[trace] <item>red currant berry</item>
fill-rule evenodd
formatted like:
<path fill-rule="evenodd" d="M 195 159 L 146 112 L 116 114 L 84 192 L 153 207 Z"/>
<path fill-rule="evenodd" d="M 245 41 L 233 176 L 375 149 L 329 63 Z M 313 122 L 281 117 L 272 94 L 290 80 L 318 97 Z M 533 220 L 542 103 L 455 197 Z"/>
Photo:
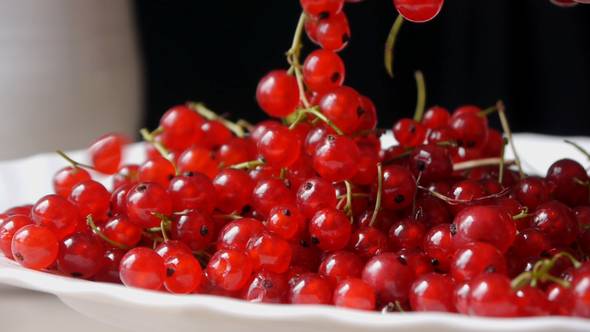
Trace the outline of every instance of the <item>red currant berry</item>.
<path fill-rule="evenodd" d="M 176 170 L 173 164 L 167 159 L 159 156 L 154 158 L 146 160 L 138 169 L 138 180 L 142 182 L 154 182 L 166 188 L 175 175 L 176 174 Z"/>
<path fill-rule="evenodd" d="M 92 215 L 95 219 L 102 220 L 106 219 L 108 213 L 110 208 L 110 201 L 111 195 L 103 185 L 93 180 L 88 180 L 73 187 L 68 200 L 77 207 L 80 217 L 84 218 L 89 215 Z"/>
<path fill-rule="evenodd" d="M 536 177 L 529 177 L 519 181 L 513 188 L 513 192 L 516 199 L 523 205 L 532 210 L 534 210 L 540 204 L 545 202 L 549 200 L 551 194 L 550 189 L 544 179 Z"/>
<path fill-rule="evenodd" d="M 106 174 L 115 174 L 119 168 L 122 159 L 123 147 L 127 142 L 126 138 L 119 134 L 108 134 L 99 138 L 90 146 L 89 151 L 92 165 L 97 171 Z"/>
<path fill-rule="evenodd" d="M 509 279 L 504 275 L 496 273 L 486 273 L 480 275 L 471 281 L 468 297 L 468 314 L 480 316 L 503 317 L 515 317 L 518 313 L 518 307 L 514 292 L 512 290 Z"/>
<path fill-rule="evenodd" d="M 246 218 L 236 220 L 229 223 L 221 230 L 217 243 L 217 249 L 230 249 L 240 251 L 245 251 L 249 240 L 263 233 L 264 227 L 262 223 L 256 219 Z"/>
<path fill-rule="evenodd" d="M 289 167 L 299 158 L 301 150 L 301 143 L 299 138 L 296 133 L 283 126 L 279 126 L 268 129 L 258 142 L 257 149 L 260 154 L 269 165 L 276 168 Z"/>
<path fill-rule="evenodd" d="M 126 198 L 128 191 L 135 185 L 123 185 L 114 190 L 111 195 L 110 202 L 110 211 L 113 215 L 118 214 L 126 214 Z"/>
<path fill-rule="evenodd" d="M 421 124 L 409 118 L 405 118 L 400 120 L 394 125 L 393 130 L 393 134 L 395 138 L 400 145 L 404 147 L 414 147 L 422 144 L 426 137 L 426 128 Z"/>
<path fill-rule="evenodd" d="M 392 210 L 399 210 L 411 206 L 416 190 L 416 182 L 411 172 L 406 168 L 400 166 L 393 165 L 384 167 L 383 172 L 382 201 L 382 205 L 385 209 Z M 377 189 L 375 185 L 374 190 Z"/>
<path fill-rule="evenodd" d="M 267 271 L 259 271 L 254 277 L 248 286 L 244 290 L 242 297 L 246 301 L 258 303 L 286 303 L 289 287 L 286 274 L 280 274 Z"/>
<path fill-rule="evenodd" d="M 289 302 L 293 304 L 324 304 L 328 305 L 333 303 L 333 287 L 329 281 L 315 274 L 307 273 L 299 277 L 296 282 L 292 284 L 289 293 Z"/>
<path fill-rule="evenodd" d="M 196 210 L 205 214 L 210 214 L 214 209 L 216 205 L 215 189 L 214 188 L 212 182 L 206 175 L 199 173 L 195 173 L 189 172 L 184 175 L 174 177 L 168 187 L 168 191 L 172 204 L 173 211 Z"/>
<path fill-rule="evenodd" d="M 72 277 L 88 279 L 97 274 L 102 268 L 105 249 L 99 239 L 93 236 L 82 233 L 76 233 L 67 237 L 61 241 L 59 253 L 57 260 L 57 266 L 59 271 Z"/>
<path fill-rule="evenodd" d="M 579 231 L 574 214 L 567 206 L 557 201 L 549 201 L 538 206 L 533 215 L 532 226 L 541 232 L 555 245 L 568 245 L 574 242 Z"/>
<path fill-rule="evenodd" d="M 420 179 L 427 183 L 444 180 L 450 178 L 453 171 L 453 168 L 450 156 L 445 148 L 434 145 L 423 145 L 413 150 L 409 159 L 409 167 L 416 178 L 420 173 L 421 175 Z"/>
<path fill-rule="evenodd" d="M 256 144 L 254 140 L 249 138 L 240 138 L 234 137 L 228 142 L 220 146 L 219 150 L 217 152 L 217 158 L 222 165 L 228 166 L 237 164 L 255 159 L 257 153 Z"/>
<path fill-rule="evenodd" d="M 469 149 L 478 149 L 483 147 L 487 141 L 488 133 L 487 121 L 485 118 L 474 113 L 459 113 L 455 112 L 449 122 L 450 128 L 455 131 L 457 143 L 462 147 Z"/>
<path fill-rule="evenodd" d="M 210 121 L 206 121 L 201 124 L 200 130 L 203 134 L 203 138 L 197 143 L 206 148 L 215 149 L 227 143 L 234 137 L 232 133 L 224 124 L 217 120 L 212 120 Z"/>
<path fill-rule="evenodd" d="M 311 218 L 320 210 L 326 208 L 336 208 L 337 200 L 335 189 L 330 182 L 321 178 L 310 178 L 299 186 L 296 197 L 298 206 L 299 208 L 306 218 Z"/>
<path fill-rule="evenodd" d="M 199 261 L 192 256 L 192 254 L 184 253 L 176 253 L 178 254 L 168 256 L 164 260 L 166 275 L 164 286 L 169 292 L 177 294 L 187 294 L 195 292 L 199 287 L 203 277 L 203 273 Z"/>
<path fill-rule="evenodd" d="M 160 135 L 162 144 L 173 151 L 181 151 L 189 147 L 203 138 L 203 134 L 199 127 L 204 123 L 204 119 L 188 107 L 184 105 L 178 105 L 171 108 L 165 112 L 160 119 L 160 126 L 163 130 L 162 134 Z"/>
<path fill-rule="evenodd" d="M 435 273 L 429 273 L 418 278 L 412 285 L 409 295 L 409 299 L 412 310 L 419 311 L 455 312 L 456 311 L 453 299 L 453 293 L 449 291 L 455 288 L 453 280 L 448 276 Z"/>
<path fill-rule="evenodd" d="M 269 73 L 260 80 L 256 92 L 256 99 L 261 109 L 270 116 L 279 117 L 285 117 L 294 112 L 296 107 L 299 103 L 299 91 L 296 79 L 293 75 L 289 75 L 285 70 L 274 70 Z"/>
<path fill-rule="evenodd" d="M 125 253 L 123 250 L 115 248 L 112 248 L 105 250 L 102 260 L 101 269 L 94 276 L 93 280 L 97 281 L 115 283 L 120 284 L 121 282 L 119 274 L 119 270 L 120 262 Z"/>
<path fill-rule="evenodd" d="M 206 215 L 195 210 L 182 215 L 178 216 L 172 224 L 171 233 L 172 238 L 180 241 L 188 245 L 192 251 L 197 251 L 205 249 L 213 242 L 215 235 L 214 222 Z"/>
<path fill-rule="evenodd" d="M 445 0 L 393 0 L 394 5 L 398 12 L 407 20 L 412 22 L 421 23 L 429 21 L 436 17 L 440 11 Z"/>
<path fill-rule="evenodd" d="M 215 190 L 216 202 L 217 200 L 216 208 L 225 213 L 238 212 L 251 203 L 251 196 L 254 186 L 254 182 L 247 173 L 241 170 L 231 169 L 224 169 L 219 172 L 213 180 L 213 186 Z"/>
<path fill-rule="evenodd" d="M 125 286 L 154 290 L 158 290 L 163 286 L 166 276 L 166 270 L 163 258 L 153 250 L 143 247 L 138 247 L 130 250 L 124 255 L 120 262 L 120 278 Z"/>
<path fill-rule="evenodd" d="M 553 197 L 562 202 L 570 206 L 584 205 L 589 203 L 589 186 L 581 184 L 590 180 L 584 167 L 574 160 L 568 159 L 562 159 L 553 163 L 547 171 L 546 179 L 553 188 Z"/>
<path fill-rule="evenodd" d="M 389 235 L 390 244 L 394 250 L 406 249 L 409 250 L 417 249 L 421 247 L 423 242 L 425 233 L 426 231 L 424 226 L 411 218 L 405 218 L 396 223 L 390 228 Z"/>
<path fill-rule="evenodd" d="M 333 251 L 343 249 L 348 244 L 352 231 L 352 227 L 348 218 L 343 212 L 333 209 L 322 209 L 315 214 L 309 223 L 309 232 L 311 236 L 312 242 L 316 244 L 321 249 L 327 251 Z"/>
<path fill-rule="evenodd" d="M 339 128 L 346 134 L 351 134 L 355 132 L 361 123 L 360 119 L 364 111 L 360 103 L 360 96 L 356 90 L 346 86 L 338 87 L 324 94 L 319 103 L 321 112 Z"/>
<path fill-rule="evenodd" d="M 376 297 L 375 292 L 372 287 L 362 280 L 357 278 L 349 278 L 338 283 L 334 291 L 333 301 L 335 306 L 364 310 L 374 310 L 376 305 Z"/>
<path fill-rule="evenodd" d="M 360 106 L 362 110 L 359 123 L 357 130 L 360 131 L 374 130 L 377 125 L 377 111 L 375 106 L 372 100 L 366 96 L 360 95 Z"/>
<path fill-rule="evenodd" d="M 175 240 L 169 240 L 162 243 L 155 248 L 155 252 L 165 260 L 170 257 L 185 254 L 192 254 L 191 249 L 183 242 Z"/>
<path fill-rule="evenodd" d="M 546 295 L 543 291 L 538 288 L 527 285 L 520 289 L 515 292 L 516 297 L 516 301 L 519 310 L 518 315 L 521 316 L 547 316 L 551 314 L 551 303 L 547 300 Z"/>
<path fill-rule="evenodd" d="M 473 242 L 458 248 L 455 252 L 451 262 L 451 274 L 456 282 L 468 281 L 485 272 L 494 272 L 502 274 L 506 274 L 507 268 L 504 257 L 500 251 L 495 247 L 487 243 L 481 242 Z"/>
<path fill-rule="evenodd" d="M 23 266 L 31 269 L 40 270 L 47 268 L 53 264 L 58 256 L 59 248 L 59 244 L 58 239 L 52 230 L 48 227 L 41 225 L 35 225 L 31 224 L 22 227 L 14 233 L 11 244 L 12 255 L 17 262 Z"/>
<path fill-rule="evenodd" d="M 34 223 L 29 216 L 21 215 L 13 215 L 5 218 L 3 222 L 0 222 L 0 250 L 8 259 L 13 259 L 11 248 L 11 244 L 15 233 L 20 229 L 25 226 Z"/>
<path fill-rule="evenodd" d="M 46 195 L 36 202 L 31 211 L 31 215 L 32 219 L 35 224 L 48 227 L 57 235 L 58 239 L 62 239 L 71 234 L 75 231 L 78 221 L 79 215 L 77 207 L 61 196 L 55 195 Z"/>
<path fill-rule="evenodd" d="M 321 177 L 329 181 L 336 182 L 352 178 L 358 170 L 357 165 L 360 153 L 358 148 L 355 142 L 346 136 L 338 136 L 328 135 L 324 141 L 317 149 L 313 158 L 313 168 L 319 173 Z"/>
<path fill-rule="evenodd" d="M 86 181 L 91 180 L 91 176 L 84 168 L 68 166 L 63 168 L 56 173 L 53 178 L 53 186 L 55 193 L 65 198 L 68 197 L 73 187 L 82 182 Z"/>
<path fill-rule="evenodd" d="M 324 49 L 336 52 L 340 51 L 346 47 L 350 38 L 350 29 L 348 20 L 343 11 L 338 13 L 329 17 L 318 21 L 314 37 L 319 45 Z"/>
<path fill-rule="evenodd" d="M 423 248 L 428 256 L 437 262 L 437 269 L 441 271 L 449 271 L 452 256 L 454 252 L 453 237 L 453 230 L 456 231 L 455 227 L 449 224 L 441 224 L 431 228 L 426 234 L 424 238 Z"/>
<path fill-rule="evenodd" d="M 318 17 L 324 19 L 341 11 L 344 4 L 344 0 L 300 0 L 300 3 L 304 11 L 309 15 Z"/>
<path fill-rule="evenodd" d="M 127 247 L 133 247 L 137 245 L 140 241 L 142 236 L 142 229 L 136 225 L 130 222 L 125 215 L 116 215 L 109 220 L 102 226 L 99 227 L 102 233 L 109 239 L 115 242 L 123 245 Z"/>
<path fill-rule="evenodd" d="M 215 177 L 219 170 L 218 164 L 214 152 L 204 147 L 198 146 L 192 146 L 180 155 L 177 160 L 177 173 L 182 174 L 189 172 L 197 173 L 197 172 L 205 174 L 211 178 Z"/>
<path fill-rule="evenodd" d="M 258 181 L 252 192 L 251 202 L 253 209 L 263 217 L 267 217 L 272 207 L 285 204 L 294 204 L 295 202 L 294 195 L 285 185 L 280 179 L 267 179 L 265 180 Z"/>
<path fill-rule="evenodd" d="M 340 57 L 335 53 L 327 50 L 319 49 L 309 54 L 306 59 L 303 65 L 303 78 L 306 85 L 310 89 L 319 93 L 323 93 L 342 85 L 345 77 L 345 69 L 344 64 Z"/>
<path fill-rule="evenodd" d="M 122 186 L 127 185 L 131 185 L 136 184 L 139 180 L 139 165 L 131 164 L 127 164 L 129 165 L 124 165 L 120 167 L 116 174 L 113 175 L 113 189 L 116 189 Z"/>
<path fill-rule="evenodd" d="M 363 260 L 356 254 L 346 251 L 337 251 L 330 254 L 323 259 L 319 267 L 319 274 L 329 280 L 334 284 L 335 284 L 348 278 L 360 278 L 363 270 L 364 264 Z"/>
<path fill-rule="evenodd" d="M 486 206 L 480 205 L 465 208 L 457 214 L 453 222 L 456 228 L 456 233 L 453 239 L 455 246 L 459 247 L 470 242 L 477 242 L 475 241 L 485 242 L 493 245 L 504 254 L 514 241 L 517 233 L 516 227 L 511 215 L 504 208 L 496 206 Z"/>
<path fill-rule="evenodd" d="M 439 106 L 433 106 L 427 110 L 424 114 L 422 121 L 421 120 L 422 125 L 429 129 L 437 129 L 441 128 L 446 127 L 450 118 L 450 115 L 447 109 Z"/>
<path fill-rule="evenodd" d="M 352 233 L 350 243 L 350 247 L 359 255 L 365 258 L 369 258 L 375 255 L 388 251 L 390 247 L 387 236 L 377 228 L 373 227 L 361 227 Z"/>
<path fill-rule="evenodd" d="M 156 227 L 160 225 L 161 221 L 155 214 L 170 215 L 172 212 L 172 203 L 169 195 L 164 188 L 157 184 L 148 182 L 149 183 L 140 183 L 131 188 L 127 195 L 126 209 L 129 220 L 131 222 L 142 228 Z"/>
<path fill-rule="evenodd" d="M 269 217 L 264 222 L 265 227 L 269 232 L 287 240 L 292 240 L 296 238 L 305 230 L 306 222 L 304 215 L 294 206 L 284 205 L 280 205 L 272 208 L 269 213 Z"/>
<path fill-rule="evenodd" d="M 252 260 L 244 253 L 235 250 L 221 249 L 212 256 L 206 268 L 208 280 L 214 285 L 228 291 L 236 291 L 242 289 L 249 282 L 253 268 Z"/>
<path fill-rule="evenodd" d="M 277 273 L 283 273 L 287 271 L 289 267 L 292 255 L 292 251 L 291 247 L 287 241 L 277 236 L 264 232 L 259 235 L 250 239 L 247 246 L 247 251 L 249 256 L 252 260 L 255 270 L 265 270 Z"/>
<path fill-rule="evenodd" d="M 362 275 L 362 279 L 375 290 L 378 299 L 380 303 L 385 303 L 398 301 L 403 302 L 408 299 L 409 290 L 415 279 L 414 271 L 408 266 L 407 261 L 392 253 L 385 253 L 374 257 L 368 261 L 364 268 Z"/>

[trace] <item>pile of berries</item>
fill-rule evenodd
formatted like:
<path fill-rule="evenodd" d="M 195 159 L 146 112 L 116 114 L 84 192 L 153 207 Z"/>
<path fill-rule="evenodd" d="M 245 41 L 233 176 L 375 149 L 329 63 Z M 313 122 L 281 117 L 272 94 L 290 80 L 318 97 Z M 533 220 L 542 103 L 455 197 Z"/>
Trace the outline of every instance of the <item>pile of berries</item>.
<path fill-rule="evenodd" d="M 554 162 L 544 177 L 524 175 L 519 160 L 504 160 L 505 147 L 514 149 L 502 102 L 485 110 L 468 104 L 450 112 L 436 105 L 424 112 L 424 99 L 420 98 L 414 118 L 397 120 L 392 131 L 399 145 L 382 149 L 375 106 L 370 99 L 345 84 L 345 67 L 337 52 L 347 46 L 351 34 L 341 0 L 301 0 L 303 11 L 291 49 L 287 53 L 289 70 L 273 70 L 261 79 L 255 94 L 259 105 L 272 119 L 253 125 L 243 120 L 231 122 L 198 103 L 174 106 L 162 116 L 158 129 L 141 132 L 146 142 L 146 160 L 137 164 L 122 164 L 126 138 L 112 133 L 97 139 L 88 150 L 90 165 L 82 164 L 59 152 L 71 164 L 58 171 L 53 178 L 54 193 L 41 198 L 32 205 L 13 207 L 0 214 L 0 251 L 26 268 L 51 271 L 68 276 L 178 294 L 202 293 L 238 298 L 253 302 L 333 305 L 364 310 L 397 311 L 439 311 L 498 317 L 553 315 L 590 316 L 590 179 L 587 170 L 576 161 L 565 159 Z M 442 0 L 428 13 L 411 4 L 421 1 L 393 1 L 406 17 L 412 17 L 412 8 L 420 9 L 416 22 L 437 14 Z M 322 48 L 313 51 L 300 63 L 302 33 Z M 91 178 L 94 172 L 112 176 L 111 190 Z M 503 132 L 488 127 L 488 116 L 500 116 Z M 417 74 L 418 86 L 423 89 L 421 74 Z"/>

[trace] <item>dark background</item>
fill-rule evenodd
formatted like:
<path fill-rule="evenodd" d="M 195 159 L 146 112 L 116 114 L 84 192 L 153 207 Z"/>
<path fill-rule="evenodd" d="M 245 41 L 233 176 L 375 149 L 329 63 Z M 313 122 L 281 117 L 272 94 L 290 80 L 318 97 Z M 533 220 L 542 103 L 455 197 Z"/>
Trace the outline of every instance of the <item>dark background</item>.
<path fill-rule="evenodd" d="M 404 23 L 396 45 L 395 80 L 386 75 L 383 65 L 384 42 L 396 14 L 391 0 L 366 0 L 362 3 L 345 5 L 352 31 L 351 43 L 340 53 L 347 66 L 346 83 L 373 99 L 378 109 L 381 127 L 390 128 L 396 118 L 412 116 L 416 95 L 413 71 L 419 69 L 424 72 L 427 85 L 427 105 L 437 104 L 450 108 L 469 103 L 486 108 L 501 98 L 505 101 L 513 130 L 568 135 L 590 135 L 590 4 L 569 8 L 556 7 L 547 0 L 447 0 L 439 16 L 427 24 Z M 283 54 L 290 46 L 300 9 L 298 0 L 212 1 L 137 1 L 135 5 L 146 77 L 145 96 L 146 115 L 144 124 L 154 129 L 161 114 L 170 106 L 189 100 L 203 101 L 218 112 L 257 121 L 265 116 L 257 107 L 254 95 L 258 80 L 271 69 L 288 68 Z M 305 40 L 305 53 L 316 48 L 310 41 Z"/>

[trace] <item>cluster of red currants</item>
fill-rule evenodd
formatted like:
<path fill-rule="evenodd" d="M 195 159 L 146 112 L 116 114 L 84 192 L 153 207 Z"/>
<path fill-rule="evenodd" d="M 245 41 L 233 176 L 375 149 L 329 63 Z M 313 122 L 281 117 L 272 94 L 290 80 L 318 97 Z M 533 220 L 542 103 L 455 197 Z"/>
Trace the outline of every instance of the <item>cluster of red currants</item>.
<path fill-rule="evenodd" d="M 504 148 L 511 138 L 502 103 L 486 110 L 466 105 L 450 113 L 443 107 L 419 108 L 414 119 L 401 119 L 392 128 L 398 145 L 382 149 L 375 107 L 369 98 L 344 85 L 345 67 L 337 52 L 346 46 L 350 35 L 342 0 L 300 0 L 304 11 L 298 25 L 292 47 L 287 54 L 290 70 L 274 70 L 260 80 L 256 93 L 259 106 L 274 119 L 252 125 L 243 120 L 230 122 L 197 103 L 175 106 L 163 115 L 155 131 L 141 130 L 146 143 L 146 160 L 140 164 L 122 164 L 125 139 L 113 133 L 101 137 L 89 148 L 90 166 L 79 163 L 62 154 L 72 164 L 58 171 L 53 179 L 55 193 L 41 198 L 33 205 L 14 207 L 0 214 L 0 249 L 4 255 L 31 269 L 55 271 L 69 276 L 179 294 L 199 293 L 228 296 L 254 302 L 333 305 L 366 310 L 399 311 L 439 311 L 502 317 L 546 315 L 590 316 L 590 177 L 582 165 L 568 158 L 554 162 L 545 177 L 525 176 L 518 160 L 504 160 Z M 321 47 L 299 63 L 303 31 Z M 112 191 L 93 179 L 87 169 L 112 176 Z M 487 115 L 499 114 L 504 133 L 488 127 Z"/>

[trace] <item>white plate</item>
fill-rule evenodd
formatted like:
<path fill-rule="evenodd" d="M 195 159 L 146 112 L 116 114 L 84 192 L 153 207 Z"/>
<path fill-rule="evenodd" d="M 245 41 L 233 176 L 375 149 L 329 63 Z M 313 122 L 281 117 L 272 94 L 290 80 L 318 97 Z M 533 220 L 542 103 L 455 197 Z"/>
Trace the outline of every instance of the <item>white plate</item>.
<path fill-rule="evenodd" d="M 164 293 L 132 289 L 121 286 L 74 279 L 26 269 L 0 256 L 0 283 L 54 294 L 74 310 L 100 321 L 133 331 L 150 332 L 172 331 L 176 332 L 193 331 L 238 331 L 242 332 L 281 331 L 332 331 L 336 332 L 381 331 L 435 331 L 439 332 L 488 331 L 552 332 L 557 331 L 590 331 L 590 320 L 572 318 L 554 317 L 515 319 L 489 319 L 468 317 L 450 314 L 424 313 L 397 313 L 384 315 L 377 313 L 356 311 L 324 306 L 306 306 L 254 304 L 227 298 L 201 295 L 189 295 L 177 296 Z M 63 164 L 54 155 L 41 155 L 22 160 L 0 163 L 0 210 L 15 204 L 26 203 L 50 190 L 50 176 Z M 526 134 L 516 135 L 515 141 L 522 159 L 526 161 L 528 171 L 544 172 L 551 162 L 559 158 L 570 157 L 588 164 L 584 157 L 575 150 L 562 142 L 562 138 Z M 141 158 L 140 146 L 136 145 L 130 149 L 130 158 Z M 572 138 L 578 142 L 590 150 L 590 138 Z M 77 159 L 83 156 L 79 153 L 72 153 Z"/>

